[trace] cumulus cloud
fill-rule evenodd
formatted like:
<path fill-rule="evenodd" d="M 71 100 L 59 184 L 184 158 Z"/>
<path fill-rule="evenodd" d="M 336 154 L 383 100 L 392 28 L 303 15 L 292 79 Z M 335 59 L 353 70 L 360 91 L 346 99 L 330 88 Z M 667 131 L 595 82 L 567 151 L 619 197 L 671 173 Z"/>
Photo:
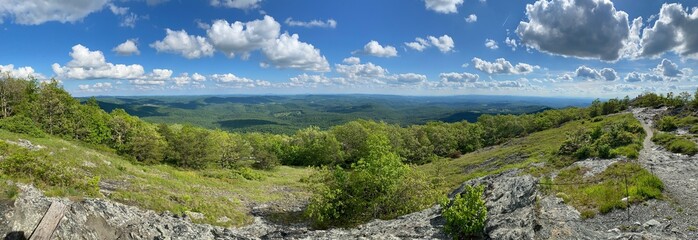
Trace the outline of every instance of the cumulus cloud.
<path fill-rule="evenodd" d="M 465 72 L 463 73 L 449 72 L 451 73 L 442 73 L 439 75 L 442 82 L 454 82 L 458 83 L 469 82 L 474 82 L 478 81 L 479 77 L 479 75 Z"/>
<path fill-rule="evenodd" d="M 652 27 L 644 29 L 641 41 L 641 56 L 650 57 L 657 57 L 668 51 L 672 51 L 684 57 L 693 58 L 698 58 L 698 8 L 692 8 L 692 12 L 684 8 L 681 4 L 675 3 L 663 5 L 660 11 L 657 19 Z"/>
<path fill-rule="evenodd" d="M 420 52 L 431 46 L 431 44 L 426 40 L 422 38 L 417 37 L 414 42 L 408 42 L 404 43 L 406 46 L 412 49 Z"/>
<path fill-rule="evenodd" d="M 506 37 L 505 42 L 506 45 L 509 46 L 514 52 L 517 49 L 518 45 L 518 44 L 516 40 L 512 38 Z"/>
<path fill-rule="evenodd" d="M 304 27 L 311 28 L 315 27 L 326 28 L 336 28 L 337 24 L 336 20 L 330 19 L 324 21 L 320 20 L 316 20 L 306 21 L 308 22 L 294 20 L 290 17 L 285 20 L 286 25 L 294 27 Z"/>
<path fill-rule="evenodd" d="M 677 64 L 674 63 L 667 59 L 663 59 L 659 65 L 653 70 L 663 76 L 670 77 L 677 77 L 683 75 L 683 71 L 679 69 Z"/>
<path fill-rule="evenodd" d="M 214 52 L 214 47 L 208 42 L 206 38 L 199 36 L 189 35 L 185 30 L 175 31 L 166 28 L 166 36 L 163 40 L 154 42 L 150 46 L 160 52 L 179 54 L 189 59 L 200 58 L 206 56 L 212 56 Z"/>
<path fill-rule="evenodd" d="M 368 80 L 380 78 L 384 78 L 388 72 L 387 70 L 382 67 L 369 62 L 370 63 L 362 64 L 358 62 L 354 64 L 345 65 L 343 64 L 335 64 L 335 71 L 344 77 L 353 80 Z"/>
<path fill-rule="evenodd" d="M 235 8 L 244 10 L 258 8 L 259 4 L 262 0 L 211 0 L 210 3 L 212 6 L 219 7 Z"/>
<path fill-rule="evenodd" d="M 226 20 L 216 20 L 207 31 L 207 35 L 215 48 L 224 53 L 229 57 L 233 57 L 237 54 L 242 54 L 242 58 L 246 59 L 251 51 L 257 50 L 273 44 L 280 34 L 280 25 L 273 17 L 267 16 L 260 20 L 255 20 L 245 23 L 237 21 L 229 24 Z"/>
<path fill-rule="evenodd" d="M 290 68 L 320 72 L 326 72 L 330 70 L 329 64 L 325 57 L 311 44 L 299 41 L 299 36 L 296 34 L 290 35 L 285 33 L 275 40 L 275 43 L 267 47 L 262 50 L 268 61 L 277 67 L 282 68 Z"/>
<path fill-rule="evenodd" d="M 375 40 L 372 40 L 364 46 L 363 50 L 358 50 L 353 52 L 353 54 L 365 54 L 374 56 L 379 57 L 393 57 L 397 56 L 397 51 L 395 47 L 389 45 L 383 46 Z"/>
<path fill-rule="evenodd" d="M 135 55 L 139 55 L 140 53 L 137 46 L 137 40 L 133 39 L 128 39 L 111 50 L 115 52 L 119 55 L 126 56 Z"/>
<path fill-rule="evenodd" d="M 343 59 L 343 63 L 348 64 L 359 64 L 360 62 L 360 58 L 356 57 L 350 57 Z"/>
<path fill-rule="evenodd" d="M 253 87 L 267 87 L 272 85 L 270 82 L 262 80 L 255 80 L 243 77 L 239 77 L 231 73 L 225 74 L 214 74 L 209 77 L 216 82 L 218 86 L 225 87 L 239 88 L 246 87 L 252 88 Z"/>
<path fill-rule="evenodd" d="M 458 12 L 457 7 L 463 4 L 463 0 L 424 0 L 426 9 L 428 9 L 436 12 L 445 14 L 456 13 Z"/>
<path fill-rule="evenodd" d="M 663 81 L 667 80 L 663 76 L 650 73 L 642 73 L 636 72 L 635 71 L 627 74 L 625 78 L 624 77 L 625 82 L 631 82 L 629 83 L 638 82 L 656 82 Z"/>
<path fill-rule="evenodd" d="M 551 54 L 588 59 L 599 59 L 607 61 L 614 61 L 619 59 L 626 40 L 629 35 L 628 14 L 623 11 L 617 11 L 611 1 L 605 0 L 539 0 L 532 4 L 527 4 L 526 11 L 528 22 L 522 21 L 517 28 L 516 32 L 524 45 Z"/>
<path fill-rule="evenodd" d="M 414 42 L 409 42 L 403 43 L 408 47 L 412 49 L 420 52 L 432 46 L 436 47 L 440 52 L 445 53 L 453 51 L 454 46 L 454 42 L 452 38 L 448 35 L 444 35 L 439 37 L 431 36 L 427 36 L 427 40 L 423 38 L 417 37 Z"/>
<path fill-rule="evenodd" d="M 46 79 L 46 77 L 41 74 L 35 72 L 33 68 L 28 66 L 15 68 L 16 67 L 12 64 L 7 64 L 9 65 L 0 65 L 0 77 L 4 77 L 6 74 L 10 77 L 17 78 L 29 78 L 33 77 L 39 79 Z"/>
<path fill-rule="evenodd" d="M 486 39 L 485 44 L 486 47 L 493 50 L 498 49 L 499 47 L 496 41 L 491 39 Z"/>
<path fill-rule="evenodd" d="M 72 50 L 70 54 L 72 60 L 64 66 L 61 66 L 57 63 L 52 64 L 52 69 L 56 75 L 63 78 L 76 79 L 134 79 L 142 77 L 144 74 L 144 70 L 142 66 L 137 64 L 128 65 L 120 64 L 115 64 L 107 62 L 102 52 L 100 51 L 93 51 L 82 45 L 79 44 L 72 47 Z"/>
<path fill-rule="evenodd" d="M 478 19 L 477 15 L 473 14 L 471 14 L 466 17 L 465 16 L 465 21 L 468 23 L 473 23 L 477 21 Z"/>
<path fill-rule="evenodd" d="M 84 84 L 78 85 L 78 90 L 82 92 L 105 92 L 110 90 L 113 88 L 111 83 L 107 82 L 99 82 L 101 83 L 96 83 L 91 85 L 87 84 L 83 85 Z"/>
<path fill-rule="evenodd" d="M 575 76 L 588 80 L 599 80 L 614 81 L 618 78 L 617 74 L 615 70 L 610 68 L 604 68 L 600 70 L 594 69 L 583 65 L 578 67 L 575 72 Z"/>
<path fill-rule="evenodd" d="M 72 23 L 80 21 L 90 14 L 102 10 L 109 2 L 109 0 L 69 0 L 57 1 L 35 0 L 5 0 L 0 3 L 0 24 L 4 18 L 11 19 L 14 23 L 26 25 L 36 25 L 51 21 L 55 21 L 63 23 Z M 123 11 L 116 8 L 115 15 Z"/>
<path fill-rule="evenodd" d="M 386 78 L 386 83 L 390 84 L 407 85 L 411 85 L 423 83 L 427 81 L 427 77 L 426 76 L 422 74 L 412 73 L 406 73 L 402 74 L 398 74 L 392 75 Z"/>
<path fill-rule="evenodd" d="M 432 36 L 428 36 L 429 41 L 430 40 L 431 44 L 438 48 L 441 52 L 446 53 L 451 51 L 454 47 L 454 42 L 453 40 L 450 36 L 446 35 L 442 35 L 444 36 L 436 37 Z"/>
<path fill-rule="evenodd" d="M 524 63 L 517 63 L 516 65 L 512 65 L 510 62 L 503 58 L 499 58 L 492 62 L 485 61 L 476 57 L 472 59 L 473 64 L 476 69 L 489 74 L 526 74 L 531 73 L 535 69 L 540 67 L 534 66 Z"/>
<path fill-rule="evenodd" d="M 198 73 L 193 73 L 195 74 L 190 75 L 187 73 L 183 73 L 176 77 L 171 78 L 177 86 L 182 86 L 192 84 L 200 84 L 207 79 L 206 78 L 206 77 Z"/>

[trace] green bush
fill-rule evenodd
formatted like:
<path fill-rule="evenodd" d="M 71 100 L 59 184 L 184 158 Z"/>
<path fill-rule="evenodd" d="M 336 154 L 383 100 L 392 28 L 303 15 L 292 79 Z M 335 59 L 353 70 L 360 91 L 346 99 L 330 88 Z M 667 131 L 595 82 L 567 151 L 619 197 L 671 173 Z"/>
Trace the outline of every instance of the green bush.
<path fill-rule="evenodd" d="M 657 129 L 661 130 L 662 131 L 672 131 L 677 129 L 677 120 L 675 117 L 671 116 L 664 116 L 657 121 L 656 125 Z"/>
<path fill-rule="evenodd" d="M 466 185 L 464 191 L 456 196 L 450 204 L 447 199 L 440 204 L 443 206 L 442 215 L 446 221 L 444 228 L 444 231 L 453 237 L 453 239 L 465 239 L 473 237 L 478 237 L 482 235 L 484 231 L 485 224 L 487 217 L 487 209 L 485 205 L 485 201 L 482 198 L 484 190 L 484 186 L 471 187 L 473 186 Z"/>
<path fill-rule="evenodd" d="M 425 175 L 421 174 L 402 162 L 399 156 L 392 151 L 388 138 L 382 135 L 373 134 L 368 137 L 367 143 L 368 155 L 352 165 L 351 171 L 345 170 L 338 166 L 331 170 L 326 167 L 313 177 L 312 182 L 316 184 L 316 191 L 304 214 L 312 220 L 315 228 L 324 228 L 332 226 L 354 226 L 376 218 L 383 219 L 388 219 L 425 208 L 434 203 L 437 195 L 435 189 Z"/>
<path fill-rule="evenodd" d="M 639 200 L 652 199 L 656 199 L 661 197 L 664 186 L 660 179 L 654 175 L 648 174 L 638 176 L 637 180 L 636 185 L 630 188 L 631 196 L 636 196 L 642 199 Z"/>
<path fill-rule="evenodd" d="M 671 142 L 676 139 L 676 136 L 672 134 L 666 133 L 655 133 L 651 140 L 656 143 L 661 145 L 665 145 Z"/>
<path fill-rule="evenodd" d="M 680 153 L 688 155 L 695 155 L 698 151 L 698 146 L 696 146 L 696 143 L 690 140 L 689 140 L 681 138 L 674 140 L 668 144 L 667 149 L 675 153 Z"/>
<path fill-rule="evenodd" d="M 35 137 L 43 137 L 46 135 L 41 129 L 38 124 L 37 124 L 31 119 L 25 116 L 19 115 L 0 119 L 0 129 L 4 129 L 12 132 L 26 134 Z"/>

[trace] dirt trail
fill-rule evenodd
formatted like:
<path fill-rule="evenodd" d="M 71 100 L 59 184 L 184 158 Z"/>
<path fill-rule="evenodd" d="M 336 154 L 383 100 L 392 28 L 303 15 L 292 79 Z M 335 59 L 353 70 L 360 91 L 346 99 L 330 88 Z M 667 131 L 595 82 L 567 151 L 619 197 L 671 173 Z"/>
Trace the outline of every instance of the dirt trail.
<path fill-rule="evenodd" d="M 668 152 L 662 147 L 655 145 L 651 140 L 653 134 L 652 123 L 655 115 L 666 110 L 664 109 L 649 109 L 639 108 L 632 111 L 634 115 L 642 124 L 647 135 L 643 143 L 644 147 L 640 154 L 639 160 L 646 168 L 650 170 L 664 182 L 665 186 L 665 194 L 672 200 L 678 203 L 678 207 L 698 224 L 698 214 L 695 214 L 698 209 L 698 155 L 694 156 L 689 156 Z"/>

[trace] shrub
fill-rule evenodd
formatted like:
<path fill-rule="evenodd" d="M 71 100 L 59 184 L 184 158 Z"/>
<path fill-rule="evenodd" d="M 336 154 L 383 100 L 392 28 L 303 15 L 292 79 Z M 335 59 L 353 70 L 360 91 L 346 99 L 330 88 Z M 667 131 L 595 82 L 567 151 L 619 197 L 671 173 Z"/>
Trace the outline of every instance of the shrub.
<path fill-rule="evenodd" d="M 35 123 L 32 119 L 22 115 L 17 115 L 19 116 L 14 116 L 6 118 L 0 119 L 0 129 L 4 129 L 12 132 L 26 134 L 35 137 L 44 137 L 46 134 L 40 129 L 39 125 Z"/>
<path fill-rule="evenodd" d="M 677 129 L 677 121 L 675 117 L 671 116 L 664 116 L 657 121 L 656 125 L 657 129 L 661 130 L 662 131 L 672 131 Z"/>
<path fill-rule="evenodd" d="M 652 141 L 658 144 L 663 145 L 667 144 L 676 139 L 676 136 L 672 134 L 664 133 L 657 133 L 652 137 Z"/>
<path fill-rule="evenodd" d="M 464 191 L 460 194 L 456 195 L 452 202 L 449 204 L 448 200 L 442 202 L 441 205 L 443 206 L 442 215 L 446 221 L 444 228 L 444 231 L 453 237 L 453 239 L 464 239 L 481 236 L 484 231 L 485 224 L 487 217 L 487 209 L 485 205 L 485 202 L 482 198 L 484 190 L 484 186 L 471 187 L 473 186 L 466 185 Z"/>
<path fill-rule="evenodd" d="M 676 153 L 680 153 L 688 155 L 694 155 L 698 152 L 698 148 L 696 145 L 696 143 L 690 140 L 680 138 L 674 140 L 668 144 L 667 148 L 672 152 Z"/>
<path fill-rule="evenodd" d="M 326 167 L 313 177 L 312 182 L 316 183 L 316 191 L 305 213 L 317 228 L 324 228 L 332 226 L 353 226 L 376 218 L 385 219 L 392 218 L 427 207 L 435 202 L 435 190 L 426 177 L 403 163 L 397 154 L 392 151 L 388 138 L 382 135 L 369 135 L 367 142 L 368 155 L 352 165 L 352 171 L 345 170 L 338 166 L 331 170 Z"/>

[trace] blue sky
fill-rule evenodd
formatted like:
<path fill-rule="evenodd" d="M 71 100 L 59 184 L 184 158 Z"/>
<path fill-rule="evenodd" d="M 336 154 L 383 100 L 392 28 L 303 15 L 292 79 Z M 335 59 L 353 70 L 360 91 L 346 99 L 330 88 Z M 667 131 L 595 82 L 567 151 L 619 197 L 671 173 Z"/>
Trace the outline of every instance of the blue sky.
<path fill-rule="evenodd" d="M 698 34 L 698 12 L 695 1 L 664 2 L 654 1 L 564 0 L 516 1 L 490 0 L 365 0 L 343 1 L 309 0 L 66 0 L 62 1 L 16 0 L 0 0 L 0 70 L 18 78 L 31 75 L 40 80 L 54 78 L 60 80 L 66 89 L 78 96 L 107 95 L 265 94 L 370 93 L 409 95 L 449 95 L 482 94 L 599 97 L 631 96 L 645 91 L 666 92 L 694 91 L 697 86 Z"/>

